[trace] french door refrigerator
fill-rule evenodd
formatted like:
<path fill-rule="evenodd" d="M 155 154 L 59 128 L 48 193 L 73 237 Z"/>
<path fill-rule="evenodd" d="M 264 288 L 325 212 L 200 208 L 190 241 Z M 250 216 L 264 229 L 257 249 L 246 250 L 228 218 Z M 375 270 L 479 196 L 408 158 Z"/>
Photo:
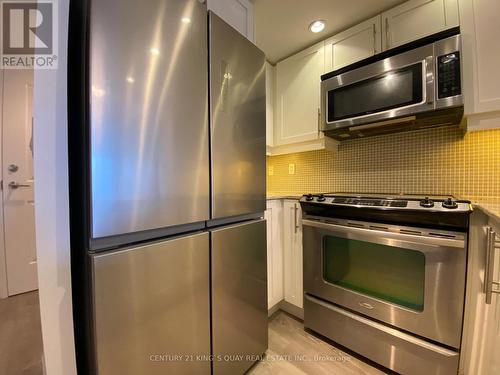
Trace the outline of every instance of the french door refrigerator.
<path fill-rule="evenodd" d="M 78 373 L 83 374 L 235 374 L 245 372 L 267 348 L 266 225 L 262 218 L 265 207 L 265 59 L 263 53 L 214 14 L 208 12 L 203 0 L 149 0 L 145 2 L 130 0 L 86 0 L 70 2 L 68 58 L 68 84 L 70 219 L 73 303 Z"/>

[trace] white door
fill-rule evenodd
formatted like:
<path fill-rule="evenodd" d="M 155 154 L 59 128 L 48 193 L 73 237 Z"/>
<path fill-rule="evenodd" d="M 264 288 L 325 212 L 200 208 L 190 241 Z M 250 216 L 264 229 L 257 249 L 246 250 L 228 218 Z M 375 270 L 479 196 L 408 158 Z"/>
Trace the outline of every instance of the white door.
<path fill-rule="evenodd" d="M 384 50 L 395 47 L 459 25 L 459 16 L 457 0 L 411 0 L 382 13 L 382 25 L 384 37 Z"/>
<path fill-rule="evenodd" d="M 2 186 L 4 214 L 4 231 L 8 294 L 13 295 L 37 289 L 36 249 L 35 244 L 33 170 L 32 127 L 33 70 L 5 70 L 3 86 L 2 137 L 2 171 L 3 175 Z"/>
<path fill-rule="evenodd" d="M 348 65 L 372 56 L 380 52 L 382 47 L 381 42 L 381 16 L 378 15 L 330 38 L 325 41 L 325 71 L 331 71 L 336 70 Z"/>
<path fill-rule="evenodd" d="M 493 256 L 493 269 L 489 281 L 500 282 L 500 227 L 497 227 L 497 222 L 488 222 L 488 218 L 480 212 L 474 212 L 471 219 L 469 246 L 467 288 L 460 368 L 459 375 L 495 375 L 500 374 L 500 358 L 499 354 L 500 340 L 500 294 L 493 293 L 490 303 L 486 303 L 485 287 L 488 257 L 489 253 Z M 489 245 L 487 233 L 492 228 L 496 233 L 496 242 Z M 497 286 L 492 289 L 498 291 Z"/>
<path fill-rule="evenodd" d="M 283 258 L 282 235 L 282 226 L 283 222 L 282 215 L 283 208 L 281 200 L 268 200 L 265 215 L 267 226 L 267 243 L 268 289 L 268 309 L 270 309 L 280 302 L 283 298 Z"/>
<path fill-rule="evenodd" d="M 323 41 L 278 63 L 276 70 L 276 80 L 277 90 L 276 103 L 277 119 L 275 139 L 277 145 L 283 145 L 315 140 L 320 137 L 319 125 L 320 91 L 320 78 L 324 71 L 324 52 Z"/>
<path fill-rule="evenodd" d="M 284 236 L 283 240 L 284 252 L 284 300 L 300 308 L 303 308 L 303 265 L 302 242 L 302 235 L 301 212 L 300 204 L 296 201 L 288 200 L 284 202 L 283 212 L 284 220 Z"/>

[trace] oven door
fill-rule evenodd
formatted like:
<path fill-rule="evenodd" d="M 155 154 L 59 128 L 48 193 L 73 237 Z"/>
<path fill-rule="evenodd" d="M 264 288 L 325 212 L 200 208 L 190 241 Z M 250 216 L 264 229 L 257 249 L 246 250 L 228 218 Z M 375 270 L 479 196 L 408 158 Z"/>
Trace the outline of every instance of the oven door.
<path fill-rule="evenodd" d="M 341 225 L 303 219 L 304 270 L 304 292 L 399 328 L 455 348 L 460 348 L 461 331 L 464 301 L 466 265 L 466 235 L 462 233 L 426 230 L 419 235 L 417 229 L 392 226 L 383 229 L 380 224 L 349 222 Z"/>
<path fill-rule="evenodd" d="M 397 55 L 382 60 L 335 76 L 322 82 L 321 88 L 323 123 L 322 131 L 336 130 L 348 127 L 349 131 L 360 130 L 359 126 L 406 116 L 408 121 L 415 120 L 410 115 L 434 109 L 434 69 L 433 48 L 432 44 Z"/>

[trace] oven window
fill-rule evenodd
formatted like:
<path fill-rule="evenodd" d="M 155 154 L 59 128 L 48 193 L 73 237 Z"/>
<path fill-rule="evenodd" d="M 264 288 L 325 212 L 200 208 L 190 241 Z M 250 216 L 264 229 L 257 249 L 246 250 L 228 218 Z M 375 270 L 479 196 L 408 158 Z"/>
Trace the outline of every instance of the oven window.
<path fill-rule="evenodd" d="M 422 102 L 423 98 L 422 78 L 422 63 L 413 65 L 349 85 L 332 90 L 328 92 L 328 121 L 331 122 L 347 118 L 355 117 Z"/>
<path fill-rule="evenodd" d="M 323 277 L 325 281 L 363 294 L 393 303 L 413 310 L 422 311 L 424 306 L 425 266 L 425 255 L 418 251 L 361 241 L 330 236 L 324 236 L 323 241 Z"/>

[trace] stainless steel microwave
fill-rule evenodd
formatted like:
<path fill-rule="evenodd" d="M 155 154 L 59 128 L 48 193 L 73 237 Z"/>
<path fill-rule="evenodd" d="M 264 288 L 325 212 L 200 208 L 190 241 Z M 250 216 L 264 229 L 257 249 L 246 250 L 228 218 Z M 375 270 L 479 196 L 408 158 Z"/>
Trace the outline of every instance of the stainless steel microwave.
<path fill-rule="evenodd" d="M 328 136 L 341 140 L 436 126 L 459 124 L 463 116 L 463 98 L 461 68 L 461 35 L 457 34 L 422 45 L 406 46 L 374 56 L 366 60 L 322 76 L 321 88 L 322 130 Z"/>

